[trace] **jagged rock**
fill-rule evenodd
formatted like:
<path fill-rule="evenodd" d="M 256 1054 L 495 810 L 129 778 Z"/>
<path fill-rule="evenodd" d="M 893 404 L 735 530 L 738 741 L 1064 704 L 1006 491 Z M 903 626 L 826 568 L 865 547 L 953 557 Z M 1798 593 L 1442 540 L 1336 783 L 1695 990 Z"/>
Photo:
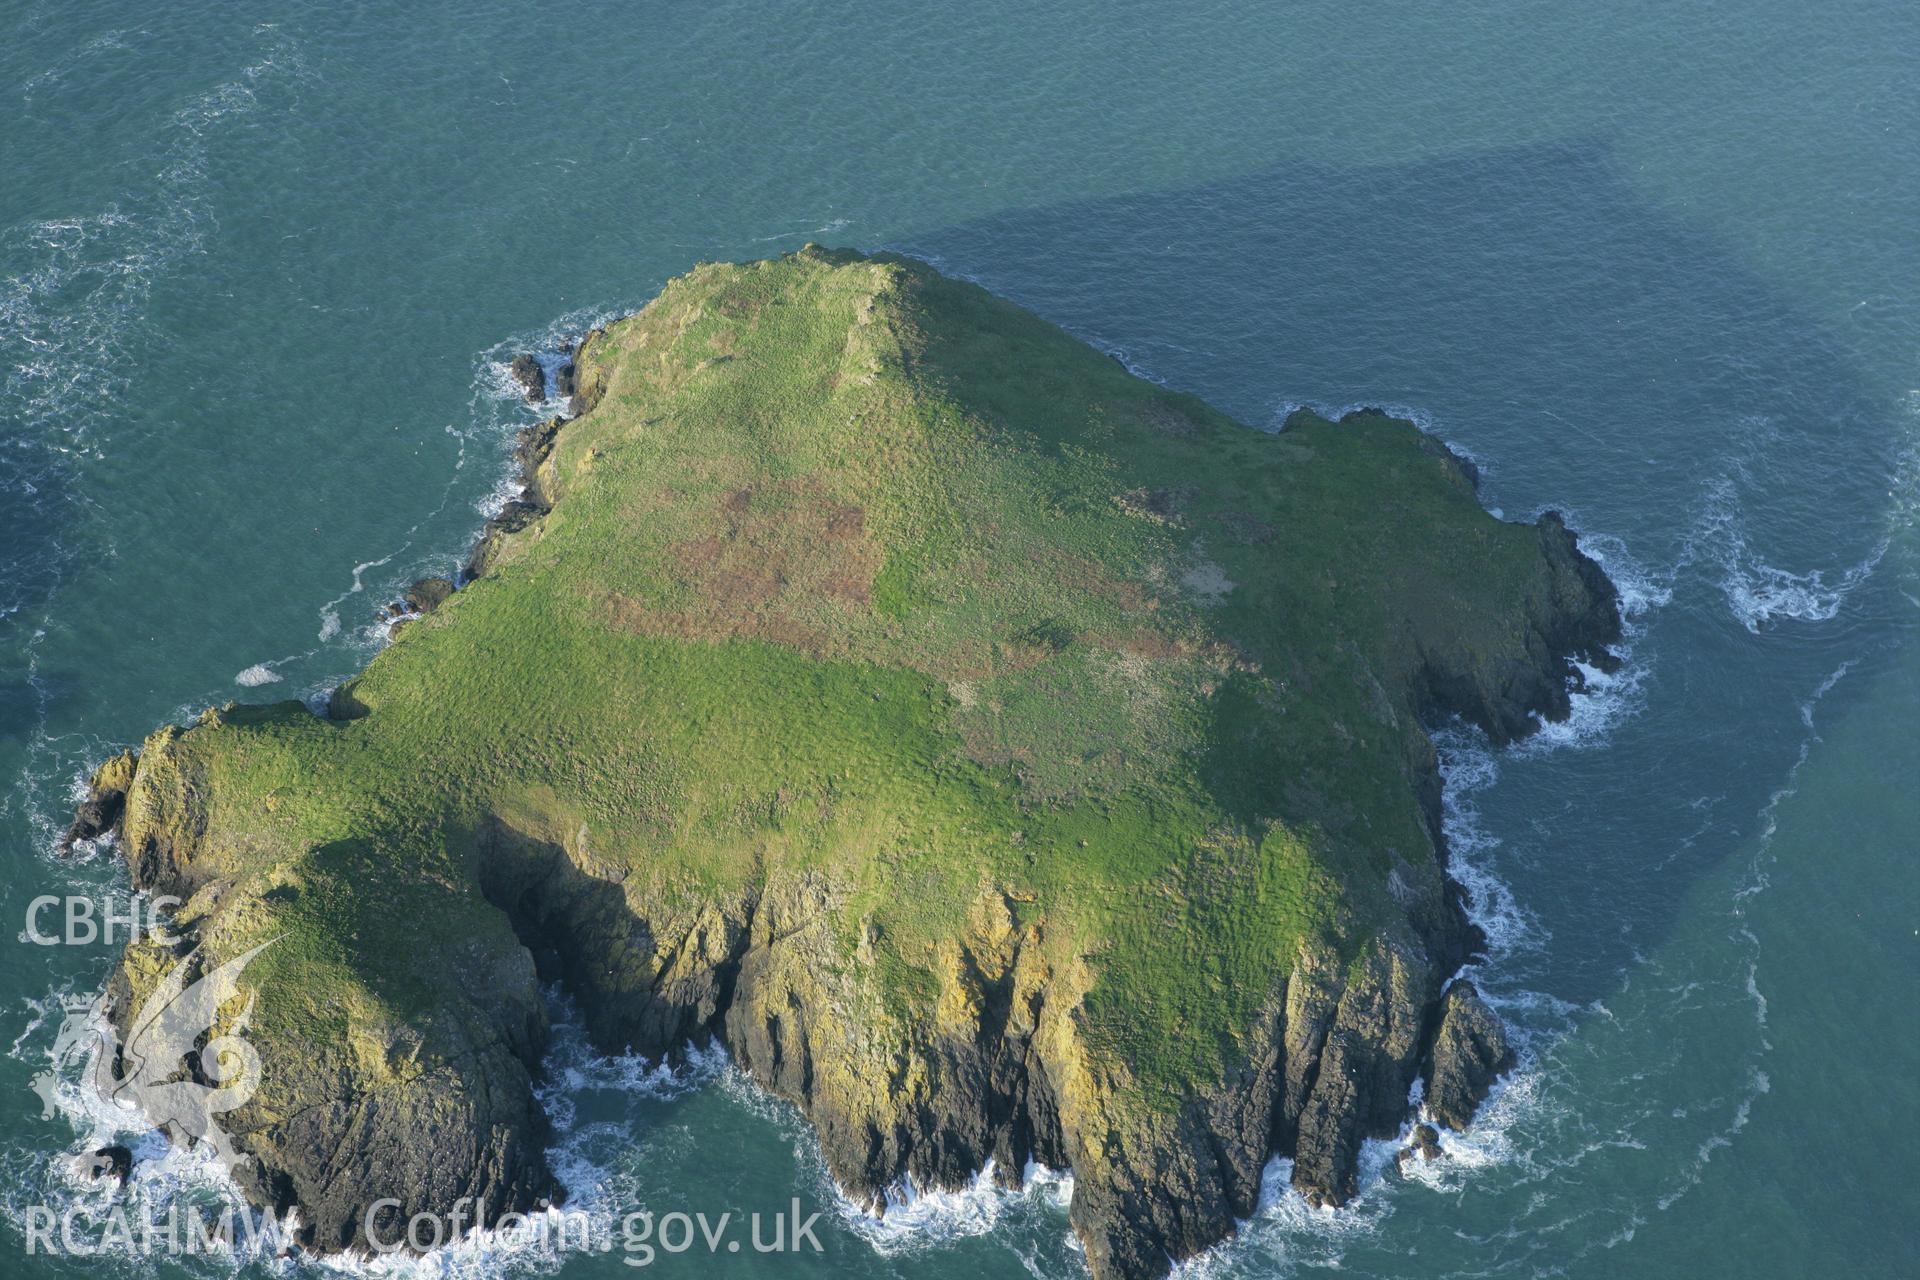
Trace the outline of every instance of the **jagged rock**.
<path fill-rule="evenodd" d="M 446 577 L 434 576 L 417 580 L 406 592 L 406 603 L 411 610 L 422 613 L 432 612 L 454 593 L 454 583 Z"/>
<path fill-rule="evenodd" d="M 548 462 L 563 419 L 555 417 L 523 428 L 516 434 L 513 455 L 522 486 L 520 495 L 507 503 L 499 513 L 487 521 L 463 571 L 463 581 L 483 577 L 493 565 L 505 538 L 529 526 L 551 509 Z"/>
<path fill-rule="evenodd" d="M 77 1159 L 78 1171 L 82 1176 L 95 1181 L 111 1180 L 123 1187 L 129 1180 L 133 1164 L 133 1155 L 130 1148 L 119 1144 L 111 1144 L 97 1149 Z"/>
<path fill-rule="evenodd" d="M 86 796 L 78 807 L 74 818 L 58 843 L 57 850 L 61 857 L 69 855 L 76 842 L 93 840 L 117 830 L 122 821 L 126 792 L 133 779 L 135 768 L 135 756 L 129 752 L 110 757 L 94 774 Z"/>
<path fill-rule="evenodd" d="M 1396 1153 L 1396 1169 L 1403 1174 L 1408 1165 L 1417 1158 L 1429 1161 L 1445 1157 L 1446 1153 L 1439 1143 L 1439 1133 L 1433 1126 L 1424 1123 L 1414 1126 L 1409 1142 Z"/>
<path fill-rule="evenodd" d="M 514 357 L 509 366 L 509 375 L 522 386 L 525 398 L 529 404 L 537 405 L 546 401 L 545 378 L 544 371 L 536 358 L 530 354 L 522 354 Z"/>
<path fill-rule="evenodd" d="M 483 577 L 492 566 L 507 536 L 527 528 L 547 512 L 546 506 L 521 498 L 509 501 L 499 514 L 487 521 L 480 539 L 470 556 L 465 572 L 468 579 Z"/>
<path fill-rule="evenodd" d="M 1439 981 L 1426 960 L 1407 947 L 1378 944 L 1370 948 L 1345 984 L 1320 1054 L 1314 1083 L 1299 1116 L 1293 1184 L 1311 1204 L 1339 1206 L 1351 1198 L 1356 1188 L 1359 1145 L 1364 1138 L 1389 1133 L 1397 1126 L 1415 1073 L 1425 1019 Z"/>
<path fill-rule="evenodd" d="M 564 420 L 557 416 L 522 428 L 516 433 L 513 456 L 517 472 L 523 488 L 534 484 L 538 470 L 550 453 L 559 430 Z"/>
<path fill-rule="evenodd" d="M 598 402 L 605 389 L 605 371 L 598 363 L 591 360 L 590 355 L 604 338 L 605 329 L 595 329 L 587 333 L 575 346 L 568 364 L 571 390 L 568 400 L 568 417 L 578 418 L 590 411 Z"/>
<path fill-rule="evenodd" d="M 1464 1131 L 1495 1080 L 1513 1065 L 1514 1057 L 1499 1017 L 1487 1007 L 1472 983 L 1463 979 L 1450 986 L 1442 1003 L 1437 1031 L 1429 1057 L 1425 1106 L 1437 1122 L 1457 1131 Z"/>

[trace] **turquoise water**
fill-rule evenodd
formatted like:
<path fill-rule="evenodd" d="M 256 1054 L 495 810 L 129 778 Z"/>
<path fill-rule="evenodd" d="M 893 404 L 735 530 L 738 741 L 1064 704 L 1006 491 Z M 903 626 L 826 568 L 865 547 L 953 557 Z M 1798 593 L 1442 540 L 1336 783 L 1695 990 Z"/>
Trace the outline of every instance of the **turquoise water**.
<path fill-rule="evenodd" d="M 638 305 L 693 261 L 764 255 L 812 241 L 909 250 L 988 285 L 1258 426 L 1295 404 L 1400 406 L 1480 460 L 1487 502 L 1518 518 L 1555 505 L 1589 536 L 1635 602 L 1631 662 L 1566 728 L 1497 758 L 1465 738 L 1448 746 L 1453 838 L 1495 944 L 1478 977 L 1523 1034 L 1524 1065 L 1450 1157 L 1326 1216 L 1276 1193 L 1239 1240 L 1195 1266 L 1221 1276 L 1893 1277 L 1920 1273 L 1912 1118 L 1920 1112 L 1920 879 L 1913 870 L 1920 819 L 1920 234 L 1920 24 L 1903 4 L 1474 4 L 1358 15 L 1350 5 L 567 5 L 221 5 L 13 4 L 0 19 L 0 617 L 0 900 L 13 921 L 39 893 L 124 893 L 110 857 L 63 865 L 50 852 L 80 774 L 101 756 L 213 701 L 305 695 L 356 669 L 379 643 L 374 612 L 412 578 L 457 566 L 505 476 L 507 437 L 523 419 L 498 360 Z M 824 1255 L 660 1255 L 653 1268 L 690 1275 L 1077 1276 L 1058 1186 L 925 1199 L 875 1224 L 839 1207 L 798 1124 L 712 1067 L 671 1076 L 560 1044 L 552 1096 L 562 1167 L 592 1204 L 708 1212 L 822 1209 Z M 58 1002 L 104 979 L 110 948 L 33 946 L 6 927 L 0 960 L 0 1194 L 11 1208 L 72 1202 L 63 1154 L 101 1136 L 69 1095 L 46 1117 L 29 1085 L 51 1052 Z M 224 1275 L 235 1263 L 27 1258 L 18 1221 L 0 1227 L 1 1274 Z M 474 1248 L 428 1272 L 630 1275 L 620 1257 Z M 150 1142 L 135 1196 L 219 1194 Z"/>

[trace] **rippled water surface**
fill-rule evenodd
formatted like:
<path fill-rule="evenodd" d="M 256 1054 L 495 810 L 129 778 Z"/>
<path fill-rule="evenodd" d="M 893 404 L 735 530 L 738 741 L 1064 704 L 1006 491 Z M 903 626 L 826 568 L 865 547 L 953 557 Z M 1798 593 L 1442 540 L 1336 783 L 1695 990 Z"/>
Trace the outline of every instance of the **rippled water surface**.
<path fill-rule="evenodd" d="M 1920 1110 L 1920 849 L 1920 585 L 1913 514 L 1920 503 L 1920 26 L 1904 4 L 1468 4 L 1359 14 L 1352 5 L 457 4 L 226 5 L 12 4 L 0 24 L 0 824 L 0 891 L 12 920 L 37 893 L 125 893 L 110 856 L 61 864 L 50 851 L 88 765 L 209 702 L 308 695 L 357 668 L 380 642 L 375 612 L 416 576 L 453 569 L 503 488 L 508 437 L 524 419 L 500 361 L 638 305 L 694 261 L 765 255 L 813 241 L 907 250 L 986 284 L 1258 427 L 1297 406 L 1395 405 L 1476 457 L 1487 502 L 1516 518 L 1559 507 L 1628 591 L 1631 661 L 1580 701 L 1575 720 L 1499 756 L 1465 735 L 1445 741 L 1450 830 L 1494 945 L 1476 977 L 1519 1031 L 1524 1063 L 1445 1160 L 1373 1180 L 1349 1212 L 1316 1214 L 1278 1188 L 1236 1242 L 1189 1266 L 1208 1275 L 1776 1277 L 1920 1275 L 1910 1117 Z M 879 1221 L 837 1201 L 797 1120 L 708 1060 L 680 1072 L 593 1056 L 563 1033 L 550 1072 L 557 1167 L 590 1210 L 822 1210 L 824 1256 L 659 1255 L 653 1267 L 683 1273 L 1069 1277 L 1083 1273 L 1064 1224 L 1069 1183 L 1037 1171 L 1025 1193 L 907 1194 Z M 123 1125 L 67 1080 L 42 1103 L 30 1087 L 52 1052 L 63 999 L 98 987 L 110 950 L 27 945 L 0 953 L 0 1198 L 13 1210 L 80 1199 L 63 1157 Z M 622 1255 L 485 1240 L 417 1265 L 422 1274 L 630 1274 Z M 0 1274 L 258 1274 L 301 1269 L 269 1258 L 83 1261 L 25 1257 L 18 1221 L 0 1225 Z M 226 1191 L 193 1157 L 145 1142 L 134 1200 L 218 1202 Z"/>

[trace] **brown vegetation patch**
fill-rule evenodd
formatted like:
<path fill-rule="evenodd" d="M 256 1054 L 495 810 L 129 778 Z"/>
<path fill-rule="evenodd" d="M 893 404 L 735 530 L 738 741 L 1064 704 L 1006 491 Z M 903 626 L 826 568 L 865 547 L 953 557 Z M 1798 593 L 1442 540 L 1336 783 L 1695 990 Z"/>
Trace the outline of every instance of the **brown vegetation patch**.
<path fill-rule="evenodd" d="M 732 320 L 752 320 L 766 306 L 770 299 L 767 294 L 749 284 L 741 286 L 722 288 L 711 297 L 709 304 L 715 312 Z"/>
<path fill-rule="evenodd" d="M 615 625 L 644 633 L 686 639 L 754 636 L 822 654 L 835 647 L 834 637 L 843 634 L 843 610 L 866 607 L 884 555 L 866 534 L 864 509 L 832 499 L 815 480 L 806 479 L 747 485 L 727 491 L 717 501 L 706 532 L 668 546 L 669 597 L 690 601 L 677 607 L 654 607 L 627 596 L 612 597 L 608 608 Z"/>
<path fill-rule="evenodd" d="M 1144 628 L 1135 628 L 1125 633 L 1088 633 L 1080 638 L 1090 646 L 1159 661 L 1178 660 L 1194 656 L 1201 646 Z"/>
<path fill-rule="evenodd" d="M 1161 662 L 1197 660 L 1216 670 L 1224 672 L 1230 670 L 1257 671 L 1259 666 L 1234 644 L 1214 639 L 1201 640 L 1167 635 L 1147 628 L 1135 628 L 1123 633 L 1087 632 L 1077 639 L 1092 647 Z"/>
<path fill-rule="evenodd" d="M 1030 557 L 1044 568 L 1050 578 L 1074 591 L 1110 601 L 1129 612 L 1155 612 L 1160 604 L 1141 584 L 1111 576 L 1100 564 L 1086 557 L 1049 547 L 1035 550 Z"/>
<path fill-rule="evenodd" d="M 810 625 L 777 609 L 741 609 L 725 615 L 702 609 L 678 610 L 651 607 L 632 597 L 616 594 L 606 598 L 605 613 L 612 625 L 626 631 L 655 638 L 713 643 L 731 639 L 759 639 L 788 646 L 820 659 L 843 656 L 844 647 L 827 628 Z"/>

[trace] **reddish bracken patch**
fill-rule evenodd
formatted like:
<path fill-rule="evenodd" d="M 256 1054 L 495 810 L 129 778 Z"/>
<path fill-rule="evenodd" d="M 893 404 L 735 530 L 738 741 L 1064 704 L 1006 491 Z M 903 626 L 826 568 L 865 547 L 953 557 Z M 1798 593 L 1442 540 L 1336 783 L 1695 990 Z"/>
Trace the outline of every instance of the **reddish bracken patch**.
<path fill-rule="evenodd" d="M 615 625 L 644 633 L 682 639 L 760 638 L 821 655 L 840 650 L 846 640 L 845 609 L 867 609 L 883 555 L 866 533 L 864 509 L 831 498 L 817 481 L 803 479 L 746 486 L 728 491 L 718 501 L 707 533 L 672 544 L 669 550 L 677 594 L 690 602 L 677 608 L 654 608 L 625 595 L 612 598 L 607 608 Z"/>

